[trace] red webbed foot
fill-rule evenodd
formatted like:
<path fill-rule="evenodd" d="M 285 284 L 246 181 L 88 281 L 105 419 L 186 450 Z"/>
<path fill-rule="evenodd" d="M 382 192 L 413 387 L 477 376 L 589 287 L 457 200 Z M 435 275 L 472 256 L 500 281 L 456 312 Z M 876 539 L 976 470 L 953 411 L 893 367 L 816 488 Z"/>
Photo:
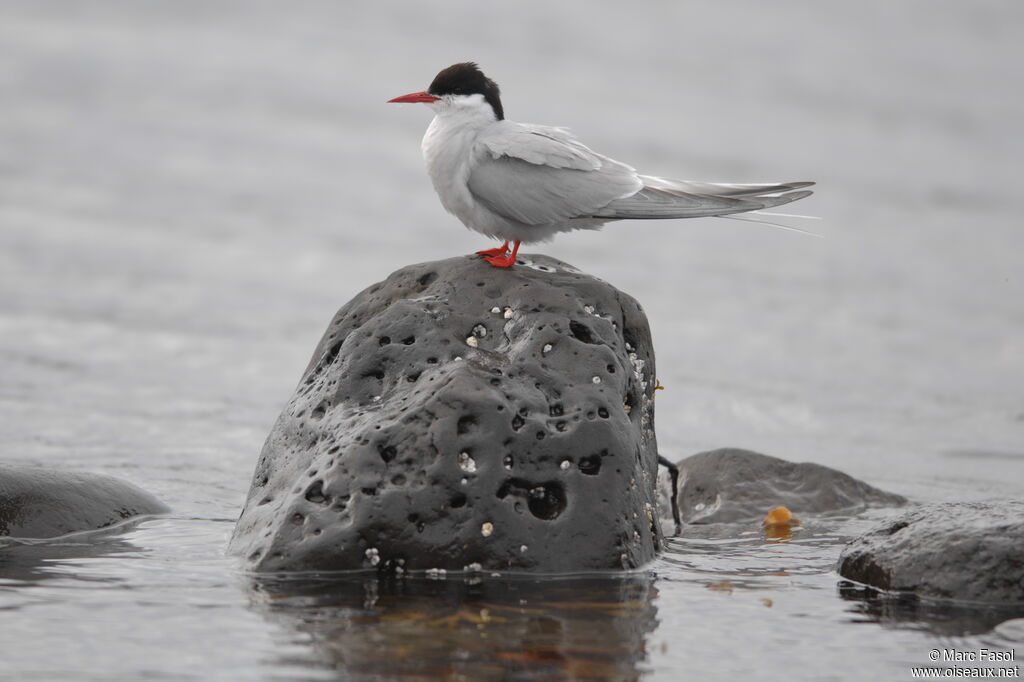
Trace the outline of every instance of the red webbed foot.
<path fill-rule="evenodd" d="M 508 246 L 509 242 L 505 240 L 501 247 L 491 248 L 493 249 L 487 249 L 476 252 L 479 255 L 483 256 L 484 258 L 495 257 L 503 257 L 508 251 Z"/>
<path fill-rule="evenodd" d="M 494 267 L 507 268 L 515 264 L 518 250 L 520 246 L 521 242 L 517 240 L 514 245 L 510 254 L 506 255 L 504 251 L 493 255 L 488 254 L 483 256 L 488 263 Z"/>

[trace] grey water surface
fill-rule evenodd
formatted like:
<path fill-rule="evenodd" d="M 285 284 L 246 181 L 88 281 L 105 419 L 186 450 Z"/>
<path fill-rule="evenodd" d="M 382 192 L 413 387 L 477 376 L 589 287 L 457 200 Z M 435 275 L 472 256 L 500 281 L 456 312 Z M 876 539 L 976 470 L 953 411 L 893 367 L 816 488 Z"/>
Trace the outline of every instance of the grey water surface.
<path fill-rule="evenodd" d="M 474 58 L 501 86 L 509 118 L 571 127 L 584 142 L 647 173 L 714 181 L 817 180 L 816 196 L 788 207 L 823 220 L 786 219 L 823 239 L 730 220 L 624 222 L 529 248 L 570 262 L 636 296 L 649 314 L 658 358 L 657 426 L 662 454 L 672 458 L 729 445 L 828 465 L 917 501 L 1020 497 L 1024 492 L 1024 235 L 1021 223 L 1024 4 L 1008 1 L 694 2 L 341 3 L 12 1 L 0 7 L 0 459 L 118 475 L 155 493 L 175 510 L 110 533 L 0 549 L 0 679 L 23 680 L 560 679 L 907 679 L 935 647 L 1020 647 L 1024 625 L 990 609 L 958 611 L 887 602 L 841 586 L 833 567 L 843 543 L 887 514 L 810 519 L 788 539 L 765 538 L 757 526 L 691 529 L 646 571 L 599 578 L 379 581 L 365 577 L 253 578 L 223 554 L 260 447 L 333 312 L 358 291 L 402 266 L 491 246 L 442 211 L 423 169 L 418 144 L 430 117 L 424 106 L 383 104 L 389 98 L 426 87 L 437 69 Z"/>

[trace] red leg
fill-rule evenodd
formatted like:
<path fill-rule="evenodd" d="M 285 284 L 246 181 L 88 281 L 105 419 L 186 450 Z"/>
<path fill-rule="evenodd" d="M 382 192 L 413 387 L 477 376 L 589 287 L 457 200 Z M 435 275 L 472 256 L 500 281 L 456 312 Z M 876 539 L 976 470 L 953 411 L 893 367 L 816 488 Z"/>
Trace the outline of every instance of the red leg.
<path fill-rule="evenodd" d="M 501 256 L 497 255 L 493 256 L 484 256 L 485 260 L 491 265 L 495 267 L 508 268 L 515 264 L 517 253 L 521 243 L 518 239 L 514 244 L 512 251 L 508 256 Z"/>
<path fill-rule="evenodd" d="M 504 256 L 508 251 L 508 240 L 505 240 L 501 247 L 500 247 L 478 251 L 477 254 L 485 257 L 491 257 Z"/>

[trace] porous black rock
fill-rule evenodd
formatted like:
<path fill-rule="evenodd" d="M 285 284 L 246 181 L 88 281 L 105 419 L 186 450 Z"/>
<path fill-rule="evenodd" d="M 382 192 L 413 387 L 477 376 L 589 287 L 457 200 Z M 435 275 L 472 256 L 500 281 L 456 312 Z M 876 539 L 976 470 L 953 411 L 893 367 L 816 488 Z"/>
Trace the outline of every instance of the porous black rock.
<path fill-rule="evenodd" d="M 61 471 L 32 466 L 0 463 L 0 535 L 21 538 L 51 538 L 74 532 L 104 528 L 134 516 L 167 512 L 168 508 L 151 494 L 125 481 L 101 474 Z"/>
<path fill-rule="evenodd" d="M 1013 500 L 988 502 L 952 502 L 931 504 L 915 508 L 887 521 L 848 544 L 840 556 L 838 571 L 844 577 L 882 590 L 912 594 L 919 597 L 951 599 L 1008 604 L 1024 604 L 1024 503 Z"/>
<path fill-rule="evenodd" d="M 336 314 L 266 442 L 230 546 L 256 571 L 357 569 L 569 571 L 634 568 L 653 558 L 661 544 L 655 492 L 657 453 L 653 421 L 654 360 L 647 320 L 638 303 L 612 286 L 554 259 L 525 254 L 512 269 L 495 269 L 474 255 L 409 266 L 361 292 Z"/>
<path fill-rule="evenodd" d="M 729 523 L 763 518 L 770 509 L 777 506 L 785 506 L 798 515 L 844 511 L 855 512 L 871 506 L 898 506 L 906 503 L 906 498 L 880 490 L 837 470 L 814 463 L 798 463 L 742 449 L 724 448 L 696 454 L 679 461 L 679 478 L 678 501 L 682 523 Z M 667 492 L 662 484 L 661 517 L 668 518 Z"/>

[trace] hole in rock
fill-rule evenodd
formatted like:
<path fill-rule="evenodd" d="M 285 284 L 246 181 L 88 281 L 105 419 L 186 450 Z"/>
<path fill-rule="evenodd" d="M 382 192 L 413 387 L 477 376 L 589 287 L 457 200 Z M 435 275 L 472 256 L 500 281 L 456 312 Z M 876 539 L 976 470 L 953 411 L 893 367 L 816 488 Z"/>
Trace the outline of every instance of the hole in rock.
<path fill-rule="evenodd" d="M 602 453 L 597 453 L 592 455 L 582 457 L 577 465 L 583 474 L 590 475 L 596 475 L 600 472 L 601 466 L 602 454 L 606 454 L 607 451 L 602 451 Z"/>
<path fill-rule="evenodd" d="M 308 487 L 304 495 L 306 500 L 318 504 L 328 504 L 330 501 L 330 497 L 323 492 L 323 480 L 316 480 Z"/>
<path fill-rule="evenodd" d="M 600 342 L 595 338 L 591 329 L 586 325 L 580 322 L 571 319 L 570 324 L 570 335 L 577 339 L 588 344 L 599 344 Z"/>
<path fill-rule="evenodd" d="M 457 425 L 457 435 L 463 435 L 468 433 L 478 425 L 478 423 L 475 417 L 471 415 L 467 415 L 459 418 Z"/>
<path fill-rule="evenodd" d="M 526 500 L 529 511 L 536 517 L 543 520 L 552 520 L 558 517 L 565 509 L 567 505 L 567 499 L 565 491 L 561 483 L 554 481 L 537 484 L 521 479 L 506 479 L 495 495 L 500 499 L 504 499 L 510 495 L 522 499 Z"/>
<path fill-rule="evenodd" d="M 386 336 L 381 336 L 378 341 L 380 346 L 384 346 L 389 344 L 392 342 L 391 341 L 390 337 Z"/>
<path fill-rule="evenodd" d="M 389 462 L 395 458 L 398 453 L 398 449 L 393 445 L 387 445 L 381 444 L 377 446 L 377 454 L 380 455 L 382 460 Z"/>
<path fill-rule="evenodd" d="M 409 336 L 402 340 L 403 344 L 408 346 L 409 345 L 413 345 L 416 341 L 415 337 L 413 336 Z"/>
<path fill-rule="evenodd" d="M 467 501 L 467 496 L 461 493 L 458 493 L 452 497 L 449 503 L 451 508 L 460 508 L 466 505 Z"/>
<path fill-rule="evenodd" d="M 552 520 L 558 517 L 566 507 L 566 499 L 564 490 L 559 483 L 548 483 L 531 489 L 528 501 L 528 507 L 531 513 L 538 518 L 546 520 Z"/>
<path fill-rule="evenodd" d="M 343 344 L 343 341 L 338 341 L 330 347 L 324 356 L 322 362 L 323 365 L 327 365 L 333 362 L 338 355 Z"/>
<path fill-rule="evenodd" d="M 520 430 L 524 426 L 525 422 L 522 416 L 517 414 L 513 419 L 511 425 L 513 430 L 516 431 Z"/>

